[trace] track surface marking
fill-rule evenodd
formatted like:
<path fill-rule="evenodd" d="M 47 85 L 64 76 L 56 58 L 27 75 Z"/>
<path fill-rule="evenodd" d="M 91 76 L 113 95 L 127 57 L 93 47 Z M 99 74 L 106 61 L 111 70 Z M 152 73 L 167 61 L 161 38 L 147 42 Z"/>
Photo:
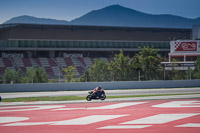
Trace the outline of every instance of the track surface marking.
<path fill-rule="evenodd" d="M 65 133 L 67 132 L 72 133 L 94 133 L 121 133 L 122 131 L 125 133 L 169 133 L 169 132 L 173 133 L 177 132 L 186 133 L 200 133 L 200 99 L 180 99 L 178 100 L 153 100 L 145 101 L 123 102 L 89 103 L 70 104 L 48 105 L 35 105 L 13 106 L 0 106 L 0 131 L 6 133 L 37 133 L 56 133 L 54 132 Z"/>

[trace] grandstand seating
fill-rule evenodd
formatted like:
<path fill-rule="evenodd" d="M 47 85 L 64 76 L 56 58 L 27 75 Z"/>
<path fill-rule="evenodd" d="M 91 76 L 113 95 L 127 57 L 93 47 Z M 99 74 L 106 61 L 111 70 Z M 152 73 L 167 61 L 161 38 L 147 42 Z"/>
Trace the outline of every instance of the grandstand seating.
<path fill-rule="evenodd" d="M 50 65 L 48 61 L 47 58 L 39 58 L 41 65 L 42 66 L 47 67 L 51 66 Z"/>
<path fill-rule="evenodd" d="M 23 74 L 24 73 L 25 75 L 27 68 L 25 67 L 19 67 Z"/>
<path fill-rule="evenodd" d="M 93 63 L 92 59 L 88 57 L 86 57 L 84 58 L 83 59 L 85 63 L 87 68 L 88 67 L 91 66 Z"/>
<path fill-rule="evenodd" d="M 71 58 L 67 57 L 68 58 L 64 58 L 65 61 L 68 67 L 69 66 L 74 65 Z"/>
<path fill-rule="evenodd" d="M 9 70 L 17 71 L 16 70 L 16 68 L 14 67 L 5 67 Z"/>
<path fill-rule="evenodd" d="M 0 75 L 3 75 L 4 71 L 5 73 L 6 68 L 7 67 L 0 67 Z"/>
<path fill-rule="evenodd" d="M 73 65 L 76 67 L 76 66 L 80 66 L 79 60 L 78 60 L 75 58 L 71 58 L 72 60 Z"/>
<path fill-rule="evenodd" d="M 2 58 L 0 58 L 0 67 L 5 67 L 5 66 L 3 62 Z"/>
<path fill-rule="evenodd" d="M 101 57 L 98 59 L 106 61 L 107 62 L 108 62 L 108 58 L 102 57 Z"/>
<path fill-rule="evenodd" d="M 86 66 L 86 64 L 83 58 L 79 57 L 76 59 L 79 60 L 80 63 L 82 63 L 82 65 Z"/>
<path fill-rule="evenodd" d="M 50 66 L 57 66 L 57 65 L 54 58 L 47 58 L 48 61 Z"/>
<path fill-rule="evenodd" d="M 72 62 L 75 68 L 74 70 L 75 74 L 75 76 L 80 76 L 78 75 L 82 74 L 82 70 L 81 69 L 82 67 L 80 61 L 76 58 L 72 57 L 74 58 L 70 58 L 72 59 Z"/>
<path fill-rule="evenodd" d="M 61 77 L 65 74 L 62 70 L 62 68 L 73 65 L 75 67 L 74 71 L 75 75 L 75 77 L 79 77 L 84 73 L 86 69 L 93 64 L 93 60 L 95 59 L 88 57 L 69 57 L 61 58 L 63 57 L 51 58 L 28 58 L 22 58 L 16 57 L 18 58 L 0 58 L 0 74 L 3 74 L 6 69 L 6 68 L 10 70 L 16 70 L 20 69 L 24 75 L 26 72 L 27 68 L 32 67 L 40 67 L 46 72 L 49 77 L 50 78 Z M 99 59 L 106 60 L 104 61 L 108 62 L 108 58 L 102 57 L 97 59 Z"/>
<path fill-rule="evenodd" d="M 5 73 L 6 68 L 10 70 L 15 70 L 15 67 L 13 67 L 12 60 L 11 62 L 9 58 L 0 58 L 0 75 L 3 75 L 4 71 Z"/>
<path fill-rule="evenodd" d="M 32 58 L 31 62 L 32 60 L 31 64 L 32 63 L 34 67 L 37 67 L 42 66 L 42 65 L 39 58 Z"/>
<path fill-rule="evenodd" d="M 51 77 L 55 76 L 53 71 L 52 67 L 48 66 L 44 66 L 44 69 L 47 74 Z"/>
<path fill-rule="evenodd" d="M 14 61 L 17 67 L 24 67 L 24 62 L 23 64 L 22 58 L 13 58 Z"/>
<path fill-rule="evenodd" d="M 22 60 L 24 64 L 25 67 L 31 67 L 32 65 L 30 58 L 22 58 Z"/>
<path fill-rule="evenodd" d="M 79 74 L 81 75 L 85 72 L 84 71 L 83 67 L 79 66 L 76 67 L 76 68 Z"/>
<path fill-rule="evenodd" d="M 3 64 L 4 62 L 5 67 L 13 67 L 13 65 L 9 58 L 2 58 Z"/>
<path fill-rule="evenodd" d="M 67 65 L 64 59 L 64 58 L 59 57 L 55 59 L 57 63 L 60 67 L 66 67 Z"/>
<path fill-rule="evenodd" d="M 60 68 L 57 66 L 53 66 L 52 68 L 54 75 L 58 77 L 58 76 L 62 76 L 62 72 Z"/>

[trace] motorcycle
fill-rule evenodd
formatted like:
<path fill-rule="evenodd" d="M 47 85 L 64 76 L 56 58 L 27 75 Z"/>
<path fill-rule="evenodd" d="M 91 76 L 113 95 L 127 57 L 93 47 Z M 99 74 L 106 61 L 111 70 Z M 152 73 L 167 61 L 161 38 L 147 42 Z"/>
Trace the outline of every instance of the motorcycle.
<path fill-rule="evenodd" d="M 92 92 L 94 91 L 90 91 L 87 93 L 89 93 L 87 97 L 86 98 L 87 101 L 91 101 L 92 99 L 96 99 L 96 100 L 100 99 L 101 100 L 105 100 L 106 98 L 105 92 L 103 90 L 101 96 L 96 96 L 98 95 Z"/>

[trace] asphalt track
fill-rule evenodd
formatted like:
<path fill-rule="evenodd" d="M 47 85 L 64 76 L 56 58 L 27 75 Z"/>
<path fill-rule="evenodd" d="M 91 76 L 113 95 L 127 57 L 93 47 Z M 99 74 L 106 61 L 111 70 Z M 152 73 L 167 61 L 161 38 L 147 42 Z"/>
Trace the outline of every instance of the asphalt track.
<path fill-rule="evenodd" d="M 164 94 L 187 94 L 196 93 L 200 93 L 200 87 L 196 88 L 180 88 L 162 89 L 141 89 L 123 90 L 105 90 L 107 96 L 117 96 L 134 95 L 147 95 Z M 28 97 L 33 97 L 50 96 L 86 96 L 88 93 L 88 91 L 56 91 L 54 92 L 26 92 L 8 93 L 0 93 L 1 97 L 4 98 L 11 98 Z"/>
<path fill-rule="evenodd" d="M 157 100 L 123 101 L 125 102 L 99 102 L 91 103 L 93 102 L 79 103 L 61 104 L 39 105 L 17 105 L 9 106 L 9 102 L 7 106 L 0 106 L 0 129 L 1 133 L 56 133 L 94 133 L 122 133 L 120 132 L 129 133 L 188 133 L 200 133 L 200 98 L 195 98 L 191 99 Z"/>

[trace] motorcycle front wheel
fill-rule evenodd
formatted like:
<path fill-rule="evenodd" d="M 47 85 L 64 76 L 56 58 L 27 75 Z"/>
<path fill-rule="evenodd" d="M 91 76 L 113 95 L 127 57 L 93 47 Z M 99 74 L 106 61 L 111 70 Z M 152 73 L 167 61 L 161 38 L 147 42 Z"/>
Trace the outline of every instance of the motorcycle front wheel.
<path fill-rule="evenodd" d="M 107 99 L 106 98 L 106 95 L 102 95 L 100 99 L 103 100 Z"/>

